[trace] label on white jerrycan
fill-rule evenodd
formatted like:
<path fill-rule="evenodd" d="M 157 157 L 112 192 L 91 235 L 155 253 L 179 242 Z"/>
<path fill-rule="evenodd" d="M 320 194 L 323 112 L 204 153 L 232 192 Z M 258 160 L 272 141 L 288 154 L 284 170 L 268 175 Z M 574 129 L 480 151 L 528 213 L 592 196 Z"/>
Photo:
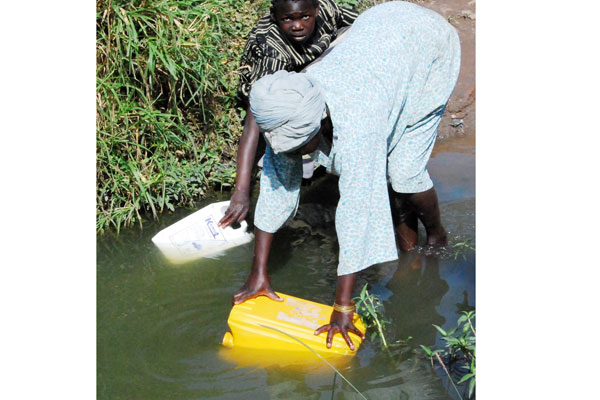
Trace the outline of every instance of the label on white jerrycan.
<path fill-rule="evenodd" d="M 218 222 L 223 216 L 229 205 L 229 201 L 225 201 L 211 204 L 159 232 L 151 239 L 154 243 L 169 260 L 176 263 L 181 263 L 204 257 L 213 257 L 219 255 L 225 250 L 249 242 L 253 239 L 253 235 L 247 231 L 247 223 L 243 220 L 236 229 L 230 226 L 224 229 L 218 226 Z"/>

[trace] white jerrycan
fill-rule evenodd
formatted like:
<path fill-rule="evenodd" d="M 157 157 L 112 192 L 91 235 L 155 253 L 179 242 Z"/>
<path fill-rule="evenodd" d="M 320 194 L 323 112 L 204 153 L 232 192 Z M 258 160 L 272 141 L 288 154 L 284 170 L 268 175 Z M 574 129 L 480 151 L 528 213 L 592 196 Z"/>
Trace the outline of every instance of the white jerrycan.
<path fill-rule="evenodd" d="M 230 226 L 224 229 L 216 225 L 223 216 L 229 205 L 229 200 L 211 204 L 197 211 L 183 219 L 157 233 L 151 240 L 172 263 L 182 263 L 200 258 L 215 256 L 220 254 L 227 249 L 250 242 L 254 237 L 252 233 L 247 232 L 247 221 L 242 221 L 236 230 Z"/>

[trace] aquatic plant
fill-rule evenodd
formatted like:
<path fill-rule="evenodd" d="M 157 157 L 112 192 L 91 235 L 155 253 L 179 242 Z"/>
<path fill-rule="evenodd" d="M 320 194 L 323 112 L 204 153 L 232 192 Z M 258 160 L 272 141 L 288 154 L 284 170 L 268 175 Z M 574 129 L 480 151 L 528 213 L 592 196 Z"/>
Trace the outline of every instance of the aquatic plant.
<path fill-rule="evenodd" d="M 466 259 L 466 254 L 470 251 L 476 251 L 475 247 L 472 246 L 472 239 L 470 238 L 458 242 L 452 245 L 452 248 L 454 252 L 454 258 L 456 261 L 460 255 L 464 259 Z"/>
<path fill-rule="evenodd" d="M 475 364 L 476 354 L 475 338 L 476 332 L 473 323 L 475 316 L 475 311 L 462 311 L 460 316 L 457 322 L 457 326 L 447 331 L 438 326 L 433 323 L 434 328 L 440 333 L 442 339 L 445 343 L 445 349 L 437 349 L 433 350 L 427 346 L 419 345 L 429 358 L 433 367 L 435 358 L 441 366 L 458 395 L 462 398 L 456 384 L 461 384 L 468 382 L 468 395 L 470 399 L 474 393 L 476 374 Z M 451 373 L 452 369 L 461 375 L 460 379 L 455 383 Z"/>
<path fill-rule="evenodd" d="M 446 374 L 451 384 L 461 399 L 461 395 L 457 385 L 468 383 L 468 397 L 472 397 L 475 386 L 475 329 L 473 323 L 475 316 L 475 311 L 461 311 L 461 315 L 457 321 L 457 326 L 447 331 L 437 325 L 432 324 L 440 334 L 442 339 L 445 343 L 445 349 L 432 349 L 424 345 L 419 345 L 431 361 L 432 369 L 434 366 L 434 359 L 438 362 Z M 368 330 L 372 330 L 370 340 L 374 340 L 377 336 L 381 340 L 382 346 L 392 358 L 393 356 L 389 349 L 395 346 L 406 346 L 412 337 L 389 344 L 384 333 L 386 325 L 390 322 L 385 319 L 383 304 L 377 295 L 370 293 L 367 288 L 369 284 L 365 284 L 358 297 L 354 298 L 357 312 L 361 317 Z M 452 372 L 460 378 L 455 384 Z"/>
<path fill-rule="evenodd" d="M 354 299 L 356 306 L 356 311 L 361 317 L 367 329 L 376 328 L 371 334 L 370 340 L 373 340 L 377 337 L 379 337 L 384 348 L 389 351 L 389 347 L 384 332 L 385 326 L 390 321 L 386 321 L 383 316 L 384 309 L 381 301 L 378 296 L 370 293 L 367 289 L 368 284 L 365 284 L 362 289 L 359 296 Z"/>

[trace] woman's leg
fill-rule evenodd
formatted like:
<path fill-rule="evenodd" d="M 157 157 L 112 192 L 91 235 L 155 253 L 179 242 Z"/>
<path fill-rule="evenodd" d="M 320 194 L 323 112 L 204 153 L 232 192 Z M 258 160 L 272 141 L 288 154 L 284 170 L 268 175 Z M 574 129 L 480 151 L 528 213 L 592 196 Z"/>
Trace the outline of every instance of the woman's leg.
<path fill-rule="evenodd" d="M 408 200 L 408 195 L 394 192 L 390 185 L 388 189 L 393 222 L 395 230 L 396 240 L 399 246 L 402 251 L 410 251 L 416 246 L 418 238 L 418 220 L 417 215 L 412 208 Z"/>
<path fill-rule="evenodd" d="M 416 246 L 418 237 L 418 227 L 417 220 L 421 221 L 425 228 L 427 236 L 427 245 L 443 246 L 447 244 L 447 233 L 441 222 L 438 199 L 434 187 L 423 192 L 409 194 L 397 193 L 389 188 L 390 198 L 390 202 L 397 240 L 402 251 L 408 251 L 412 249 Z"/>
<path fill-rule="evenodd" d="M 427 244 L 441 246 L 447 245 L 447 234 L 441 222 L 438 199 L 435 189 L 433 187 L 425 192 L 415 193 L 408 195 L 409 202 L 415 211 L 418 218 L 424 225 L 427 235 Z"/>

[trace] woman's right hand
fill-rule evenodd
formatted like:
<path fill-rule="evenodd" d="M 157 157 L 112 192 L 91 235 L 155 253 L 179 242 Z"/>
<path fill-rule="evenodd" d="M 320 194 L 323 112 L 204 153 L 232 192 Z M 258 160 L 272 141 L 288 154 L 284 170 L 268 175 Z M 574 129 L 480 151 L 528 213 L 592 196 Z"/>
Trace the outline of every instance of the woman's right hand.
<path fill-rule="evenodd" d="M 251 273 L 246 282 L 236 293 L 233 298 L 233 304 L 235 305 L 243 303 L 247 300 L 255 298 L 259 296 L 265 296 L 276 301 L 284 301 L 281 297 L 277 295 L 271 287 L 267 274 L 255 273 Z"/>
<path fill-rule="evenodd" d="M 219 227 L 226 228 L 232 224 L 244 220 L 248 214 L 250 206 L 249 193 L 244 191 L 240 191 L 236 189 L 233 194 L 231 198 L 229 206 L 225 213 L 223 217 L 218 224 Z"/>
<path fill-rule="evenodd" d="M 355 350 L 355 346 L 348 333 L 351 332 L 355 334 L 364 341 L 366 336 L 353 324 L 353 312 L 343 313 L 334 310 L 331 315 L 329 324 L 324 325 L 315 330 L 313 334 L 318 335 L 324 332 L 328 332 L 326 339 L 326 347 L 331 349 L 333 337 L 337 333 L 341 333 L 349 348 L 353 351 Z"/>

